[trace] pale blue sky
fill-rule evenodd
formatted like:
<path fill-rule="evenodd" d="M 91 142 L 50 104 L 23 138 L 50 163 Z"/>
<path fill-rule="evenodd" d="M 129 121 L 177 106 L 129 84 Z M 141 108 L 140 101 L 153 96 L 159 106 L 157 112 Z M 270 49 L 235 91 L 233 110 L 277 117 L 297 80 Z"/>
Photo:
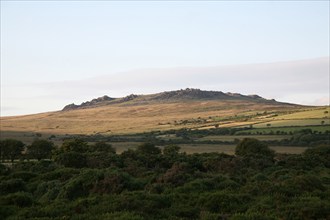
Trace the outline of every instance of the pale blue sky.
<path fill-rule="evenodd" d="M 141 69 L 190 67 L 190 68 L 245 64 L 269 63 L 285 61 L 305 60 L 329 56 L 329 1 L 199 1 L 46 1 L 1 1 L 1 115 L 14 115 L 56 110 L 61 109 L 65 104 L 83 101 L 106 94 L 110 96 L 123 96 L 129 93 L 142 93 L 184 88 L 192 85 L 196 87 L 217 90 L 229 90 L 223 92 L 252 92 L 286 101 L 300 102 L 304 104 L 311 104 L 321 99 L 325 100 L 328 96 L 329 84 L 323 84 L 323 90 L 316 92 L 312 89 L 305 91 L 305 96 L 311 100 L 301 100 L 302 92 L 285 87 L 287 96 L 267 92 L 267 82 L 258 81 L 259 77 L 255 77 L 255 83 L 240 89 L 234 86 L 231 88 L 222 84 L 220 78 L 210 86 L 203 80 L 204 84 L 198 84 L 205 77 L 202 72 L 194 76 L 195 81 L 185 84 L 184 78 L 179 82 L 169 83 L 152 88 L 146 88 L 140 80 L 131 81 L 131 88 L 117 89 L 103 87 L 99 89 L 95 87 L 87 94 L 82 91 L 75 93 L 75 97 L 63 94 L 63 88 L 59 85 L 64 81 L 73 90 L 84 90 L 75 82 L 105 76 L 111 82 L 127 75 L 120 73 L 129 71 L 131 79 L 135 71 L 136 77 L 142 76 Z M 294 82 L 309 88 L 309 81 L 302 81 L 297 78 Z M 323 69 L 321 74 L 326 81 L 330 70 Z M 226 74 L 222 74 L 224 80 L 229 79 L 235 84 L 235 79 Z M 41 83 L 55 83 L 52 88 L 45 88 Z M 265 87 L 253 90 L 261 84 Z M 241 75 L 251 73 L 242 71 Z M 146 71 L 150 75 L 157 73 Z M 119 86 L 125 87 L 125 82 Z M 283 83 L 287 83 L 284 76 Z"/>

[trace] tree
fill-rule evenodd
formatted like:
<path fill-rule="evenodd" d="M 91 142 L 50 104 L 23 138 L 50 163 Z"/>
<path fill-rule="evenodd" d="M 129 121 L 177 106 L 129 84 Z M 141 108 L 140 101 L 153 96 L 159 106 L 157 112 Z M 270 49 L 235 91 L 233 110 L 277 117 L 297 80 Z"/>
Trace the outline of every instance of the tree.
<path fill-rule="evenodd" d="M 180 148 L 179 146 L 175 145 L 168 145 L 170 146 L 165 146 L 163 150 L 163 154 L 167 156 L 175 156 L 179 154 Z"/>
<path fill-rule="evenodd" d="M 155 144 L 149 143 L 144 143 L 140 145 L 137 148 L 137 152 L 144 154 L 147 154 L 156 155 L 161 153 L 161 150 L 154 145 Z"/>
<path fill-rule="evenodd" d="M 73 139 L 65 140 L 62 145 L 62 150 L 63 148 L 64 152 L 77 152 L 82 153 L 87 151 L 88 147 L 88 146 L 87 142 L 81 139 L 77 138 L 75 139 Z"/>
<path fill-rule="evenodd" d="M 12 162 L 19 157 L 24 149 L 24 143 L 18 140 L 12 139 L 6 139 L 2 141 L 1 142 L 1 149 L 2 153 L 1 154 L 3 159 L 10 159 L 11 161 Z"/>
<path fill-rule="evenodd" d="M 111 153 L 115 154 L 116 152 L 115 148 L 113 148 L 111 144 L 107 144 L 106 142 L 100 141 L 102 142 L 98 142 L 94 144 L 93 151 L 95 151 L 107 153 Z"/>
<path fill-rule="evenodd" d="M 316 147 L 307 149 L 302 155 L 305 161 L 305 163 L 312 167 L 320 166 L 324 166 L 328 168 L 330 168 L 330 146 L 319 146 L 321 147 Z"/>
<path fill-rule="evenodd" d="M 273 158 L 275 154 L 274 151 L 269 148 L 268 147 L 267 145 L 256 139 L 252 138 L 245 138 L 240 142 L 238 144 L 235 150 L 235 154 L 239 156 L 257 156 L 255 155 L 270 157 L 268 158 Z"/>
<path fill-rule="evenodd" d="M 49 158 L 51 157 L 51 153 L 54 148 L 54 146 L 53 142 L 46 140 L 36 140 L 29 146 L 28 147 L 28 153 L 31 157 L 39 160 Z"/>
<path fill-rule="evenodd" d="M 3 141 L 1 139 L 0 142 L 0 161 L 2 161 L 3 157 L 3 149 L 4 149 L 3 145 Z"/>
<path fill-rule="evenodd" d="M 56 162 L 66 167 L 79 168 L 81 168 L 86 167 L 87 163 L 86 156 L 83 154 L 76 152 L 67 152 L 61 154 L 56 158 Z"/>

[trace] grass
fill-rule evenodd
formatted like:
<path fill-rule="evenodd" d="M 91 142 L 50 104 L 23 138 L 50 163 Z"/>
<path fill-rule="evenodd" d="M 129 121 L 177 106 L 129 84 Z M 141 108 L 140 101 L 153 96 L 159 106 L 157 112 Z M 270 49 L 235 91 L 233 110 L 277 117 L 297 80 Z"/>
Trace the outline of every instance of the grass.
<path fill-rule="evenodd" d="M 307 148 L 308 150 L 308 147 L 301 147 L 297 146 L 299 147 L 293 146 L 295 147 L 287 146 L 270 146 L 270 148 L 274 150 L 277 153 L 295 154 L 299 154 L 303 153 Z"/>
<path fill-rule="evenodd" d="M 257 135 L 259 133 L 263 134 L 261 133 L 267 134 L 271 132 L 275 133 L 278 132 L 285 132 L 290 133 L 290 132 L 294 133 L 295 131 L 299 131 L 303 129 L 311 129 L 312 131 L 321 132 L 330 131 L 330 126 L 326 125 L 324 126 L 305 126 L 287 127 L 282 127 L 264 128 L 257 128 L 245 131 L 241 131 L 237 132 L 238 136 L 240 134 L 244 134 L 247 132 L 248 132 L 253 135 Z"/>
<path fill-rule="evenodd" d="M 114 143 L 110 143 L 116 150 L 116 152 L 120 154 L 124 151 L 130 149 L 134 149 L 140 144 L 142 143 L 138 142 L 112 142 Z"/>
<path fill-rule="evenodd" d="M 292 119 L 288 120 L 288 119 L 279 120 L 275 120 L 257 124 L 254 125 L 254 127 L 258 128 L 269 127 L 269 125 L 273 127 L 277 127 L 294 126 L 306 126 L 325 125 L 330 125 L 330 118 L 328 119 Z"/>
<path fill-rule="evenodd" d="M 181 152 L 185 152 L 188 154 L 199 153 L 203 152 L 206 153 L 213 152 L 217 152 L 221 153 L 222 152 L 224 153 L 233 155 L 235 153 L 235 149 L 236 145 L 223 145 L 205 144 L 183 144 L 178 146 L 182 147 L 181 148 Z"/>
<path fill-rule="evenodd" d="M 280 119 L 283 120 L 287 119 L 289 120 L 294 119 L 319 118 L 323 118 L 325 117 L 330 118 L 330 107 L 319 107 L 321 108 L 308 109 L 302 110 L 304 111 L 295 112 L 290 114 L 282 115 L 273 118 L 276 120 Z"/>
<path fill-rule="evenodd" d="M 249 111 L 238 114 L 225 117 L 214 117 L 212 123 L 205 124 L 198 127 L 195 129 L 204 130 L 214 128 L 217 124 L 220 128 L 241 127 L 247 127 L 252 126 L 255 128 L 280 127 L 303 126 L 330 125 L 330 119 L 329 115 L 330 109 L 329 107 L 305 107 L 307 108 L 295 109 L 276 109 L 269 111 L 259 112 L 261 111 Z"/>
<path fill-rule="evenodd" d="M 221 141 L 231 141 L 248 137 L 252 137 L 262 140 L 281 140 L 290 137 L 285 135 L 255 135 L 260 133 L 292 132 L 307 128 L 320 132 L 330 130 L 330 107 L 309 107 L 290 105 L 259 103 L 247 101 L 188 101 L 190 102 L 164 103 L 157 103 L 141 105 L 126 105 L 122 104 L 70 111 L 61 111 L 30 115 L 0 118 L 0 139 L 11 138 L 22 140 L 25 144 L 30 144 L 36 138 L 49 138 L 52 134 L 57 137 L 51 140 L 57 145 L 61 144 L 63 138 L 72 135 L 94 135 L 99 134 L 103 136 L 124 134 L 123 135 L 162 130 L 177 130 L 182 128 L 201 129 L 215 128 L 216 124 L 220 127 L 246 127 L 253 126 L 252 130 L 247 130 L 253 135 L 239 135 L 244 133 L 239 131 L 237 135 L 219 136 L 206 136 L 195 141 L 206 141 L 210 140 Z M 181 150 L 188 153 L 215 152 L 234 153 L 235 145 L 199 144 L 182 144 Z M 134 148 L 141 143 L 127 139 L 127 142 L 117 142 L 111 143 L 119 153 L 130 148 Z M 278 152 L 293 153 L 300 153 L 306 148 L 292 147 L 271 147 Z M 173 135 L 165 135 L 157 137 L 166 140 L 182 139 Z M 325 125 L 320 125 L 323 120 Z"/>
<path fill-rule="evenodd" d="M 71 111 L 61 111 L 13 117 L 0 117 L 0 131 L 11 131 L 45 133 L 58 135 L 73 134 L 125 134 L 138 133 L 159 130 L 179 129 L 184 127 L 191 128 L 197 127 L 194 123 L 181 124 L 174 122 L 186 121 L 194 121 L 199 118 L 206 120 L 213 117 L 228 117 L 238 115 L 250 114 L 254 112 L 275 111 L 286 111 L 301 110 L 302 106 L 295 106 L 291 105 L 259 103 L 248 101 L 189 101 L 191 102 L 164 103 L 140 105 L 127 105 L 119 104 L 88 109 L 83 109 Z M 197 126 L 205 126 L 210 125 L 209 121 L 205 123 Z M 234 120 L 233 123 L 238 123 Z"/>
<path fill-rule="evenodd" d="M 219 135 L 215 136 L 211 135 L 213 136 L 207 136 L 199 139 L 197 140 L 204 141 L 212 140 L 215 141 L 234 141 L 235 139 L 239 139 L 241 140 L 245 138 L 255 138 L 262 141 L 280 140 L 287 139 L 291 137 L 290 135 Z"/>
<path fill-rule="evenodd" d="M 224 153 L 232 155 L 236 154 L 235 153 L 235 149 L 236 145 L 221 145 L 205 144 L 201 145 L 199 144 L 195 145 L 191 144 L 182 144 L 181 146 L 180 144 L 181 150 L 181 152 L 185 152 L 189 154 L 205 152 L 215 152 Z M 274 150 L 274 151 L 278 153 L 299 154 L 305 151 L 309 147 L 301 147 L 281 146 L 271 146 L 270 148 Z"/>

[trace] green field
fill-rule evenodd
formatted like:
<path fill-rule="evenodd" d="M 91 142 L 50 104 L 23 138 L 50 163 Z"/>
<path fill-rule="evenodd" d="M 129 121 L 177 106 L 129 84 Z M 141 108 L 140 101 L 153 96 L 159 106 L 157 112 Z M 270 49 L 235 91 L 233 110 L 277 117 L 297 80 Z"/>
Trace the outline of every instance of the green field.
<path fill-rule="evenodd" d="M 234 144 L 201 144 L 195 143 L 197 144 L 179 144 L 177 145 L 181 148 L 180 151 L 188 154 L 199 153 L 209 153 L 213 152 L 224 153 L 232 155 L 234 155 L 236 145 Z M 291 146 L 271 146 L 270 148 L 274 150 L 278 153 L 299 154 L 305 151 L 309 147 Z M 129 149 L 135 149 L 142 143 L 140 142 L 115 142 L 113 143 L 108 143 L 110 144 L 115 148 L 117 153 L 120 154 L 125 151 Z M 159 146 L 161 149 L 165 147 L 163 146 Z"/>
<path fill-rule="evenodd" d="M 209 153 L 213 152 L 229 154 L 230 155 L 234 155 L 235 153 L 235 149 L 236 145 L 225 145 L 205 144 L 184 144 L 180 145 L 181 148 L 181 152 L 185 152 L 188 154 L 199 153 L 203 152 L 204 153 Z M 287 146 L 272 146 L 271 149 L 278 153 L 297 154 L 299 154 L 305 151 L 308 147 L 299 147 L 293 146 L 295 147 Z"/>
<path fill-rule="evenodd" d="M 101 132 L 88 135 L 80 134 L 53 133 L 47 132 L 27 131 L 1 130 L 0 139 L 4 139 L 9 138 L 21 140 L 27 145 L 31 144 L 36 139 L 48 139 L 54 142 L 56 146 L 60 146 L 65 138 L 70 138 L 83 137 L 91 144 L 99 137 L 116 147 L 118 154 L 130 148 L 135 148 L 141 143 L 149 140 L 153 140 L 160 145 L 173 144 L 181 145 L 181 150 L 188 153 L 217 152 L 233 153 L 232 145 L 245 138 L 255 138 L 262 141 L 279 141 L 271 144 L 287 145 L 290 146 L 290 143 L 279 143 L 285 139 L 290 140 L 293 134 L 304 129 L 310 129 L 314 132 L 323 133 L 330 130 L 329 107 L 322 107 L 312 108 L 307 108 L 285 110 L 281 109 L 277 110 L 261 111 L 246 111 L 236 114 L 236 112 L 221 116 L 207 117 L 204 111 L 204 117 L 196 117 L 196 115 L 188 120 L 188 124 L 185 125 L 177 119 L 177 124 L 170 122 L 172 133 L 158 128 L 164 125 L 158 119 L 148 113 L 148 117 L 156 127 L 149 131 L 139 132 L 130 131 L 128 134 L 117 134 L 109 132 L 109 129 L 103 129 L 108 132 Z M 214 135 L 206 133 L 208 129 L 215 129 L 217 123 L 219 123 L 219 129 L 249 128 L 248 130 L 238 131 L 232 135 Z M 188 132 L 187 137 L 178 135 L 178 131 L 183 128 L 191 129 L 198 132 L 196 134 Z M 293 152 L 289 147 L 274 149 L 283 152 L 288 149 L 287 153 L 294 152 L 300 152 L 295 146 Z M 140 125 L 145 118 L 143 114 L 143 117 L 137 117 L 138 121 L 131 121 Z M 173 110 L 178 106 L 165 105 Z M 119 137 L 119 140 L 109 141 L 113 137 Z M 133 110 L 142 110 L 135 107 Z M 208 107 L 213 108 L 213 104 Z M 200 129 L 201 134 L 197 134 Z M 165 123 L 167 127 L 170 125 Z M 306 144 L 302 146 L 310 146 Z M 301 144 L 294 144 L 299 146 Z"/>
<path fill-rule="evenodd" d="M 200 141 L 234 141 L 238 139 L 241 140 L 245 138 L 255 138 L 262 141 L 279 140 L 288 139 L 292 136 L 288 135 L 212 135 L 208 136 L 198 139 Z"/>
<path fill-rule="evenodd" d="M 330 128 L 330 119 L 286 119 L 282 120 L 274 120 L 262 123 L 259 123 L 252 126 L 256 128 L 272 127 L 276 127 L 295 126 L 309 126 L 324 125 L 328 125 Z"/>
<path fill-rule="evenodd" d="M 330 118 L 330 107 L 318 107 L 320 108 L 308 109 L 288 114 L 282 115 L 281 115 L 274 117 L 275 120 L 282 119 L 282 120 L 289 119 L 296 119 L 321 118 L 326 118 L 324 117 Z"/>
<path fill-rule="evenodd" d="M 278 132 L 284 132 L 288 133 L 292 132 L 293 133 L 299 131 L 303 129 L 310 129 L 315 132 L 323 132 L 330 131 L 330 126 L 326 125 L 324 126 L 309 126 L 283 127 L 276 127 L 270 128 L 272 127 L 264 128 L 257 128 L 251 129 L 247 131 L 240 131 L 236 133 L 239 134 L 244 134 L 247 132 L 248 132 L 253 135 L 258 134 L 268 134 L 272 132 L 275 134 Z"/>

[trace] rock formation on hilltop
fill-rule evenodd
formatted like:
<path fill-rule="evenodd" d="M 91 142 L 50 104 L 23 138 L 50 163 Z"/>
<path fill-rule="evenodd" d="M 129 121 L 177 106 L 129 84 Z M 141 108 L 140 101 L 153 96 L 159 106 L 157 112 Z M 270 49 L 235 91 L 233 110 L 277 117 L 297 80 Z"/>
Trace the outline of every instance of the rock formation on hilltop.
<path fill-rule="evenodd" d="M 219 101 L 230 100 L 253 101 L 258 102 L 266 102 L 273 103 L 277 101 L 273 100 L 267 100 L 257 95 L 244 95 L 237 93 L 224 93 L 220 91 L 206 91 L 198 89 L 187 88 L 187 89 L 176 90 L 174 91 L 169 91 L 148 95 L 138 95 L 132 94 L 122 98 L 112 98 L 106 95 L 83 103 L 79 105 L 71 104 L 64 107 L 63 110 L 64 111 L 79 109 L 90 108 L 108 105 L 121 104 L 132 104 L 136 105 L 143 104 L 171 102 L 177 102 L 205 100 L 215 100 Z"/>

